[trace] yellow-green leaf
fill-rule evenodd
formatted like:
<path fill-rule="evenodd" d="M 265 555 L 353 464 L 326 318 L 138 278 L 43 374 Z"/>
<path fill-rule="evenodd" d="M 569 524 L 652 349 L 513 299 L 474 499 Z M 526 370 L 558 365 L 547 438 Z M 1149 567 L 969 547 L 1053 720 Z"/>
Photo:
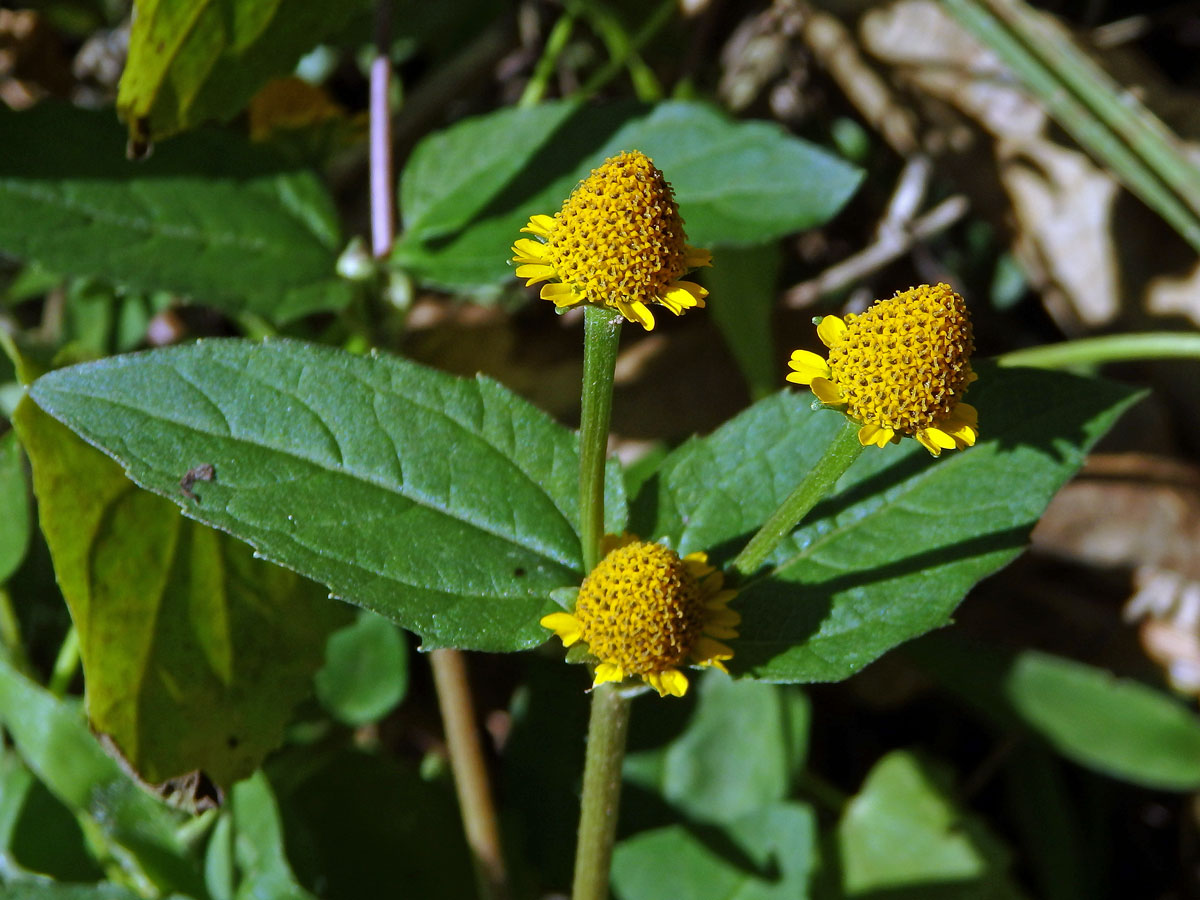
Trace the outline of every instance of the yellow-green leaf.
<path fill-rule="evenodd" d="M 31 462 L 41 521 L 58 580 L 79 633 L 90 720 L 97 731 L 110 736 L 137 772 L 152 784 L 198 769 L 223 786 L 251 773 L 279 741 L 292 709 L 311 689 L 311 675 L 321 665 L 326 635 L 347 618 L 345 607 L 327 599 L 324 589 L 292 573 L 257 559 L 247 545 L 182 517 L 173 503 L 137 488 L 123 476 L 119 467 L 25 399 L 13 418 Z"/>
<path fill-rule="evenodd" d="M 269 78 L 290 72 L 302 54 L 342 26 L 361 5 L 356 2 L 326 4 L 307 0 L 138 0 L 127 61 L 118 91 L 118 112 L 129 125 L 131 145 L 135 152 L 153 142 L 208 120 L 226 120 L 235 115 Z"/>

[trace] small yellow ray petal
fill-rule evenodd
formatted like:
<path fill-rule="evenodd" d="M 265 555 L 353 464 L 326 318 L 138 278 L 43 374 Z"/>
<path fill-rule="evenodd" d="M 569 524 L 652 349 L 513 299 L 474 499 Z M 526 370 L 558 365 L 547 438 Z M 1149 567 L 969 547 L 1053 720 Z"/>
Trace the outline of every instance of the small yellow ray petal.
<path fill-rule="evenodd" d="M 858 438 L 860 445 L 865 446 L 872 445 L 875 443 L 880 427 L 879 425 L 868 423 L 861 426 L 858 433 Z"/>
<path fill-rule="evenodd" d="M 732 659 L 734 654 L 732 649 L 719 641 L 702 635 L 696 641 L 690 653 L 691 658 L 701 665 L 712 664 L 716 661 Z"/>
<path fill-rule="evenodd" d="M 712 258 L 711 253 L 708 249 L 696 248 L 685 245 L 685 265 L 689 269 L 712 266 Z"/>
<path fill-rule="evenodd" d="M 535 260 L 544 260 L 546 256 L 546 245 L 538 241 L 526 238 L 519 239 L 513 244 L 512 249 L 514 253 Z"/>
<path fill-rule="evenodd" d="M 520 231 L 524 233 L 530 233 L 548 238 L 555 229 L 555 222 L 554 217 L 542 214 L 538 214 L 531 217 L 528 224 Z"/>
<path fill-rule="evenodd" d="M 795 371 L 787 376 L 787 380 L 802 384 L 811 384 L 814 378 L 823 378 L 828 380 L 832 374 L 826 359 L 815 353 L 805 350 L 795 350 L 792 354 L 787 365 Z"/>
<path fill-rule="evenodd" d="M 718 610 L 711 610 L 705 618 L 706 627 L 711 626 L 735 626 L 741 623 L 741 615 L 735 610 L 725 607 Z"/>
<path fill-rule="evenodd" d="M 518 267 L 516 271 L 517 277 L 526 278 L 526 287 L 548 280 L 556 275 L 555 270 L 549 266 L 533 264 L 526 264 Z"/>
<path fill-rule="evenodd" d="M 559 283 L 549 283 L 543 285 L 540 291 L 540 298 L 553 302 L 558 307 L 570 306 L 581 302 L 581 298 L 577 296 L 570 285 Z"/>
<path fill-rule="evenodd" d="M 923 430 L 914 435 L 918 441 L 935 457 L 940 456 L 941 448 L 931 441 Z"/>
<path fill-rule="evenodd" d="M 711 637 L 725 640 L 729 640 L 737 638 L 739 633 L 736 627 L 725 625 L 707 624 L 704 629 L 704 633 Z"/>
<path fill-rule="evenodd" d="M 974 428 L 978 426 L 978 411 L 973 405 L 963 402 L 958 402 L 951 413 L 951 417 L 960 421 Z"/>
<path fill-rule="evenodd" d="M 812 380 L 810 387 L 815 396 L 824 404 L 836 406 L 844 403 L 836 386 L 826 378 L 822 377 L 817 377 Z"/>
<path fill-rule="evenodd" d="M 657 684 L 654 685 L 661 696 L 671 695 L 679 698 L 686 694 L 689 684 L 686 675 L 677 669 L 672 668 L 659 673 L 656 677 Z"/>
<path fill-rule="evenodd" d="M 647 331 L 653 330 L 655 322 L 653 315 L 645 304 L 640 301 L 630 303 L 623 301 L 617 301 L 618 308 L 627 320 L 641 325 Z"/>
<path fill-rule="evenodd" d="M 731 590 L 722 590 L 714 596 L 708 599 L 705 604 L 705 607 L 710 610 L 724 608 L 736 595 L 738 591 L 730 589 Z"/>
<path fill-rule="evenodd" d="M 943 449 L 955 449 L 955 441 L 952 436 L 939 428 L 931 427 L 927 427 L 924 432 L 931 442 Z"/>
<path fill-rule="evenodd" d="M 582 632 L 581 622 L 574 616 L 565 612 L 556 612 L 547 615 L 540 619 L 540 624 L 544 627 L 552 630 L 561 640 L 565 648 L 569 647 L 580 639 Z"/>
<path fill-rule="evenodd" d="M 680 280 L 670 283 L 667 287 L 667 293 L 672 295 L 673 299 L 685 308 L 701 308 L 705 306 L 704 299 L 709 294 L 708 290 L 696 283 L 684 280 Z"/>
<path fill-rule="evenodd" d="M 977 431 L 969 425 L 964 425 L 951 432 L 948 432 L 955 441 L 956 449 L 964 449 L 968 447 L 974 446 L 977 438 Z"/>
<path fill-rule="evenodd" d="M 594 687 L 606 682 L 618 682 L 623 680 L 625 676 L 623 669 L 618 664 L 607 662 L 603 662 L 596 666 L 594 677 L 593 687 Z"/>
<path fill-rule="evenodd" d="M 846 324 L 839 316 L 828 315 L 823 317 L 817 328 L 817 334 L 826 347 L 832 347 L 841 340 L 847 330 Z"/>

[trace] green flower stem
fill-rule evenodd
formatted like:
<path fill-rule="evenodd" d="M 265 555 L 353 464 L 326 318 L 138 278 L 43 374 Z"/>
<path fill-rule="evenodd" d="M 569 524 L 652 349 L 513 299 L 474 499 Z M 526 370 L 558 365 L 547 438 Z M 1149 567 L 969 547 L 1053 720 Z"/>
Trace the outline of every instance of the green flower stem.
<path fill-rule="evenodd" d="M 73 624 L 68 631 L 58 651 L 48 683 L 48 690 L 57 697 L 64 697 L 76 673 L 80 662 L 80 644 L 78 631 Z"/>
<path fill-rule="evenodd" d="M 619 311 L 589 304 L 585 309 L 584 360 L 581 402 L 580 445 L 580 524 L 584 572 L 590 572 L 599 561 L 601 541 L 604 533 L 604 480 L 612 402 L 612 388 L 622 317 Z"/>
<path fill-rule="evenodd" d="M 573 32 L 576 19 L 576 12 L 569 8 L 560 17 L 547 37 L 542 54 L 537 63 L 530 79 L 517 103 L 518 108 L 526 108 L 535 106 L 543 99 L 560 57 Z"/>
<path fill-rule="evenodd" d="M 1076 366 L 1091 366 L 1111 362 L 1135 359 L 1200 358 L 1200 334 L 1181 332 L 1161 332 L 1157 333 L 1129 334 L 1087 338 L 1013 351 L 996 358 L 1001 366 L 1024 366 L 1046 368 L 1062 368 Z"/>
<path fill-rule="evenodd" d="M 23 674 L 29 675 L 32 670 L 25 652 L 19 621 L 7 589 L 0 585 L 0 657 L 6 656 L 13 667 Z"/>
<path fill-rule="evenodd" d="M 749 576 L 758 569 L 783 538 L 787 536 L 813 507 L 830 493 L 838 481 L 864 450 L 857 437 L 860 425 L 847 418 L 822 457 L 805 478 L 767 520 L 732 562 L 732 568 L 743 576 Z"/>
<path fill-rule="evenodd" d="M 593 690 L 583 782 L 572 900 L 608 900 L 609 873 L 619 811 L 621 775 L 629 718 L 630 700 L 617 685 L 606 682 Z"/>
<path fill-rule="evenodd" d="M 508 896 L 507 879 L 495 809 L 492 799 L 487 771 L 476 723 L 464 654 L 459 650 L 441 649 L 430 652 L 430 659 L 458 800 L 468 844 L 475 867 L 479 896 L 485 900 L 503 900 Z"/>

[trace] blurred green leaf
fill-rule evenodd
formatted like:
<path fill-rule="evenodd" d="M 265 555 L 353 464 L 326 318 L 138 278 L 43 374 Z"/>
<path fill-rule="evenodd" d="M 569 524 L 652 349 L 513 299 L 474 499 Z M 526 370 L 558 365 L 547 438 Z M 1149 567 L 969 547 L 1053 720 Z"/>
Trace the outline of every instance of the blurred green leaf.
<path fill-rule="evenodd" d="M 315 675 L 315 685 L 318 698 L 322 704 L 337 720 L 354 727 L 380 720 L 402 701 L 408 684 L 408 656 L 407 645 L 402 635 L 390 621 L 368 610 L 360 610 L 355 621 L 328 637 L 326 663 Z"/>
<path fill-rule="evenodd" d="M 65 884 L 49 882 L 18 882 L 5 887 L 4 900 L 142 900 L 141 895 L 121 886 L 113 884 Z"/>
<path fill-rule="evenodd" d="M 19 406 L 14 420 L 32 463 L 42 527 L 54 561 L 55 571 L 80 638 L 90 718 L 96 731 L 110 736 L 136 771 L 153 784 L 199 769 L 223 787 L 253 771 L 266 753 L 280 743 L 293 706 L 310 692 L 312 675 L 321 663 L 326 635 L 347 617 L 344 606 L 329 601 L 323 588 L 286 570 L 255 559 L 246 545 L 182 517 L 174 504 L 136 488 L 115 464 L 27 401 Z"/>
<path fill-rule="evenodd" d="M 911 753 L 896 750 L 875 764 L 859 792 L 846 807 L 836 830 L 845 896 L 901 900 L 1003 900 L 1020 896 L 1008 879 L 1008 853 L 986 830 L 979 820 L 954 806 L 936 774 Z"/>
<path fill-rule="evenodd" d="M 39 782 L 13 751 L 0 746 L 0 883 L 41 876 L 71 881 L 97 881 L 103 874 L 88 852 L 78 823 L 72 813 Z"/>
<path fill-rule="evenodd" d="M 14 430 L 0 435 L 0 587 L 8 580 L 23 561 L 29 545 L 31 512 L 21 449 Z"/>
<path fill-rule="evenodd" d="M 240 880 L 235 897 L 239 900 L 257 900 L 262 897 L 271 900 L 317 900 L 296 881 L 286 857 L 283 831 L 279 812 L 272 789 L 265 775 L 260 770 L 251 777 L 236 784 L 231 793 L 231 807 L 235 832 L 234 847 Z"/>
<path fill-rule="evenodd" d="M 743 618 L 730 670 L 766 680 L 793 682 L 842 680 L 898 644 L 945 624 L 970 587 L 1017 556 L 1052 495 L 1080 466 L 1087 450 L 1136 398 L 1134 392 L 1113 383 L 1036 370 L 981 367 L 983 373 L 968 397 L 979 409 L 982 438 L 976 447 L 934 459 L 912 439 L 880 450 L 870 447 L 841 480 L 836 494 L 821 503 L 773 555 L 768 577 L 754 581 L 732 602 Z M 789 391 L 760 402 L 706 438 L 690 440 L 675 451 L 634 500 L 632 531 L 666 537 L 681 554 L 708 549 L 716 562 L 729 559 L 819 458 L 844 419 L 838 412 L 811 409 L 808 392 Z"/>
<path fill-rule="evenodd" d="M 341 27 L 361 8 L 358 0 L 331 4 L 308 0 L 139 0 L 129 40 L 128 56 L 119 87 L 117 105 L 120 115 L 128 123 L 133 144 L 147 144 L 211 119 L 226 120 L 237 114 L 265 82 L 274 76 L 289 74 L 302 55 Z"/>
<path fill-rule="evenodd" d="M 1021 718 L 1070 760 L 1114 777 L 1157 789 L 1193 791 L 1200 787 L 1200 720 L 1192 710 L 1160 691 L 1133 681 L 1115 679 L 1109 672 L 1056 656 L 1031 651 L 1020 654 L 1006 678 L 1006 694 Z"/>
<path fill-rule="evenodd" d="M 672 826 L 638 834 L 621 842 L 615 849 L 612 871 L 613 890 L 620 900 L 782 900 L 802 900 L 810 896 L 808 884 L 816 865 L 816 821 L 809 807 L 792 803 L 780 803 L 743 817 L 724 830 L 701 826 Z"/>
<path fill-rule="evenodd" d="M 735 681 L 713 670 L 699 679 L 697 707 L 685 730 L 667 748 L 628 755 L 624 771 L 626 780 L 660 793 L 664 799 L 695 821 L 729 824 L 754 811 L 786 798 L 796 772 L 803 766 L 810 712 L 805 697 L 795 691 L 749 681 Z M 753 742 L 747 742 L 746 735 L 754 735 Z"/>
<path fill-rule="evenodd" d="M 5 136 L 5 151 L 0 156 L 0 251 L 67 275 L 98 277 L 137 291 L 167 290 L 229 312 L 249 311 L 282 323 L 314 311 L 342 309 L 351 299 L 351 286 L 336 275 L 336 259 L 342 248 L 337 215 L 327 191 L 313 173 L 289 167 L 267 151 L 229 133 L 197 132 L 159 149 L 151 159 L 135 163 L 124 159 L 121 130 L 109 114 L 47 102 L 21 113 L 0 107 L 0 132 Z"/>
<path fill-rule="evenodd" d="M 550 590 L 580 583 L 577 439 L 538 410 L 489 379 L 460 380 L 390 356 L 363 357 L 295 342 L 209 341 L 60 370 L 41 378 L 33 389 L 35 401 L 121 461 L 136 482 L 183 505 L 187 514 L 251 542 L 263 555 L 327 584 L 341 597 L 369 608 L 424 636 L 425 645 L 511 651 L 546 641 L 538 616 L 551 609 Z M 625 519 L 621 480 L 614 465 L 609 476 L 608 531 L 619 532 Z M 213 479 L 193 485 L 196 502 L 181 496 L 180 477 L 202 462 L 213 466 Z"/>
<path fill-rule="evenodd" d="M 415 767 L 405 767 L 387 759 L 345 749 L 329 756 L 318 766 L 310 759 L 296 762 L 306 770 L 303 777 L 278 791 L 293 869 L 302 883 L 319 887 L 322 900 L 357 900 L 398 895 L 426 900 L 460 900 L 476 896 L 474 874 L 452 788 L 448 782 L 432 783 L 421 778 Z"/>
<path fill-rule="evenodd" d="M 753 398 L 757 399 L 774 392 L 779 380 L 773 337 L 772 320 L 782 255 L 778 243 L 745 248 L 721 247 L 714 252 L 714 266 L 701 270 L 701 279 L 710 291 L 707 307 L 738 363 Z"/>
<path fill-rule="evenodd" d="M 89 821 L 94 835 L 111 844 L 113 856 L 135 881 L 152 883 L 165 892 L 176 890 L 199 897 L 204 895 L 199 868 L 176 831 L 180 819 L 162 804 L 139 788 L 99 746 L 90 733 L 77 703 L 57 698 L 21 675 L 0 657 L 0 720 L 25 764 L 52 793 L 75 814 Z"/>
<path fill-rule="evenodd" d="M 734 122 L 706 103 L 672 101 L 652 107 L 629 103 L 594 106 L 561 101 L 524 109 L 506 109 L 459 123 L 419 143 L 403 173 L 399 195 L 406 228 L 392 261 L 431 284 L 453 287 L 480 286 L 513 279 L 506 252 L 531 214 L 557 212 L 577 182 L 606 158 L 635 148 L 650 156 L 673 185 L 692 245 L 756 246 L 828 220 L 841 208 L 860 182 L 860 171 L 822 150 L 787 134 L 772 122 Z"/>

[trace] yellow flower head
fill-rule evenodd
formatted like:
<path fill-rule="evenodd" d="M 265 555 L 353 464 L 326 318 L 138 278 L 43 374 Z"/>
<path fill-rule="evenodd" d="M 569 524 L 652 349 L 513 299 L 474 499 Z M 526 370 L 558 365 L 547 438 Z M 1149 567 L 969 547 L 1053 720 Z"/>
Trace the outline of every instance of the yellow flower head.
<path fill-rule="evenodd" d="M 733 651 L 718 640 L 735 638 L 740 615 L 726 606 L 737 592 L 724 589 L 724 575 L 707 564 L 706 553 L 692 553 L 682 558 L 665 546 L 628 536 L 605 538 L 606 555 L 583 582 L 573 613 L 557 612 L 541 618 L 541 625 L 554 631 L 566 647 L 582 641 L 597 662 L 594 685 L 638 675 L 661 695 L 684 696 L 689 679 L 677 667 L 689 659 L 699 665 L 725 669 L 723 661 L 732 658 Z"/>
<path fill-rule="evenodd" d="M 539 294 L 560 309 L 586 302 L 618 309 L 628 321 L 640 323 L 648 331 L 655 326 L 649 304 L 659 304 L 678 316 L 691 307 L 704 308 L 707 291 L 696 283 L 679 279 L 690 269 L 711 265 L 710 252 L 689 247 L 671 187 L 649 158 L 635 150 L 608 159 L 577 186 L 556 216 L 534 215 L 522 232 L 533 234 L 536 239 L 520 238 L 512 247 L 517 276 L 527 279 L 526 286 L 546 281 Z"/>
<path fill-rule="evenodd" d="M 974 444 L 978 434 L 977 409 L 961 401 L 970 382 L 976 380 L 969 361 L 974 348 L 971 324 L 963 298 L 946 284 L 920 286 L 877 302 L 861 315 L 826 316 L 819 320 L 818 336 L 829 349 L 828 360 L 806 350 L 795 350 L 790 358 L 788 380 L 809 386 L 821 403 L 843 409 L 849 417 L 860 424 L 859 443 L 883 446 L 904 436 L 913 436 L 936 457 L 944 449 L 962 449 Z"/>

